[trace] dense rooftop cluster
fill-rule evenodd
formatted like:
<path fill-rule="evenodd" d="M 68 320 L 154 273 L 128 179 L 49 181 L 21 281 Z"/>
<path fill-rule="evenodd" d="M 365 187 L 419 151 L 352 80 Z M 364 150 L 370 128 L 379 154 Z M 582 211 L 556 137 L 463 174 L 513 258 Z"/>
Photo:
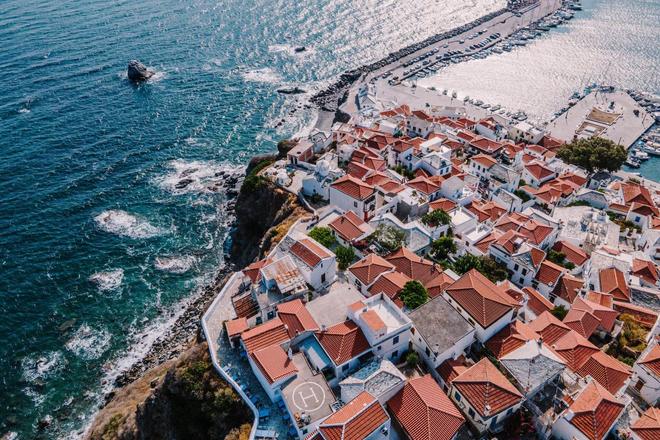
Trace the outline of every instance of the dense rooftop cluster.
<path fill-rule="evenodd" d="M 240 287 L 231 292 L 236 318 L 225 323 L 227 342 L 244 352 L 253 372 L 272 401 L 288 411 L 293 436 L 315 440 L 408 438 L 416 440 L 471 438 L 500 433 L 502 438 L 543 438 L 601 440 L 613 432 L 643 440 L 660 438 L 660 414 L 655 407 L 660 397 L 660 348 L 658 344 L 660 221 L 657 189 L 603 172 L 591 174 L 556 157 L 562 143 L 530 124 L 510 123 L 495 117 L 472 121 L 456 108 L 413 109 L 403 104 L 356 122 L 334 124 L 332 133 L 315 132 L 295 144 L 286 158 L 263 172 L 279 186 L 309 200 L 313 216 L 297 221 L 269 254 L 242 271 Z M 343 270 L 338 269 L 339 248 L 352 248 L 354 258 Z M 312 238 L 324 230 L 323 245 Z"/>

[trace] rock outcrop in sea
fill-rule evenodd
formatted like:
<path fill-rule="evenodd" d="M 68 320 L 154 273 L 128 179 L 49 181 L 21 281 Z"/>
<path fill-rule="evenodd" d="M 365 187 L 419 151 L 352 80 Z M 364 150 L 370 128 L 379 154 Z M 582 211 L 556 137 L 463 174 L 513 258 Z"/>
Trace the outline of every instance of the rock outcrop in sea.
<path fill-rule="evenodd" d="M 144 64 L 137 60 L 131 60 L 128 64 L 127 71 L 127 75 L 130 81 L 139 82 L 144 81 L 152 77 L 155 73 L 147 68 Z"/>

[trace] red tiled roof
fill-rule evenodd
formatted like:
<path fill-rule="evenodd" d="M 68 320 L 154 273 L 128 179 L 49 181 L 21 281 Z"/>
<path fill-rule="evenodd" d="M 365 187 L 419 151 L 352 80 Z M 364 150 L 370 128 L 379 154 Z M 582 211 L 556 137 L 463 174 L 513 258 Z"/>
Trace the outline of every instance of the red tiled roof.
<path fill-rule="evenodd" d="M 655 324 L 658 318 L 658 313 L 648 308 L 630 303 L 614 301 L 613 305 L 614 309 L 622 314 L 627 314 L 632 315 L 637 323 L 648 329 L 652 328 Z"/>
<path fill-rule="evenodd" d="M 435 278 L 425 284 L 429 297 L 434 298 L 442 294 L 446 288 L 450 285 L 454 283 L 454 279 L 444 272 L 442 272 Z"/>
<path fill-rule="evenodd" d="M 474 156 L 469 160 L 475 161 L 488 169 L 494 165 L 497 164 L 497 160 L 496 160 L 491 156 L 483 154 L 478 154 Z"/>
<path fill-rule="evenodd" d="M 585 299 L 591 302 L 602 305 L 604 307 L 612 309 L 613 305 L 613 297 L 611 294 L 607 294 L 602 292 L 590 291 L 585 295 Z"/>
<path fill-rule="evenodd" d="M 331 185 L 331 187 L 336 189 L 354 199 L 360 200 L 364 200 L 374 193 L 374 187 L 352 176 L 348 174 L 334 181 Z"/>
<path fill-rule="evenodd" d="M 341 323 L 337 324 L 329 328 L 325 331 L 316 332 L 316 337 L 329 357 L 333 360 L 336 365 L 341 365 L 367 351 L 370 347 L 362 331 L 353 321 L 348 320 Z"/>
<path fill-rule="evenodd" d="M 545 343 L 550 345 L 556 342 L 563 336 L 571 331 L 569 327 L 558 319 L 548 311 L 541 313 L 535 320 L 529 323 L 531 329 L 542 336 Z"/>
<path fill-rule="evenodd" d="M 648 189 L 644 186 L 633 183 L 627 182 L 621 184 L 621 188 L 623 193 L 624 204 L 629 205 L 635 202 L 651 206 L 655 206 L 654 205 L 653 199 Z"/>
<path fill-rule="evenodd" d="M 299 298 L 291 301 L 278 304 L 277 309 L 278 316 L 287 327 L 289 335 L 292 338 L 305 331 L 312 331 L 320 329 L 318 325 L 303 303 Z"/>
<path fill-rule="evenodd" d="M 593 334 L 600 324 L 600 319 L 594 315 L 588 307 L 576 307 L 574 302 L 574 304 L 568 312 L 563 321 L 568 326 L 586 338 L 588 338 Z M 575 302 L 582 301 L 578 297 Z"/>
<path fill-rule="evenodd" d="M 519 320 L 515 320 L 492 337 L 487 341 L 486 346 L 494 355 L 497 360 L 521 347 L 527 342 L 533 340 L 537 340 L 540 336 L 535 332 L 526 324 Z"/>
<path fill-rule="evenodd" d="M 613 357 L 608 355 L 602 351 L 597 351 L 589 358 L 586 361 L 577 371 L 582 377 L 591 376 L 600 384 L 613 394 L 617 393 L 632 374 L 631 369 L 627 366 Z"/>
<path fill-rule="evenodd" d="M 536 280 L 553 288 L 557 283 L 560 277 L 566 270 L 566 269 L 548 260 L 544 260 L 541 264 L 539 269 L 535 277 Z"/>
<path fill-rule="evenodd" d="M 488 253 L 488 250 L 491 244 L 495 242 L 501 235 L 502 233 L 495 229 L 488 235 L 484 237 L 473 245 L 484 254 Z"/>
<path fill-rule="evenodd" d="M 571 330 L 554 343 L 551 346 L 556 353 L 566 360 L 566 364 L 571 370 L 576 371 L 595 353 L 601 351 L 581 335 L 573 330 Z"/>
<path fill-rule="evenodd" d="M 366 286 L 370 285 L 381 273 L 391 271 L 395 268 L 393 265 L 381 257 L 375 254 L 369 254 L 361 260 L 351 265 L 348 269 L 352 274 Z"/>
<path fill-rule="evenodd" d="M 633 261 L 632 270 L 632 274 L 638 277 L 651 284 L 656 284 L 659 279 L 657 267 L 653 262 L 636 258 Z"/>
<path fill-rule="evenodd" d="M 382 293 L 386 294 L 389 298 L 393 299 L 397 298 L 400 292 L 408 281 L 411 280 L 406 275 L 394 270 L 393 272 L 384 273 L 370 286 L 368 290 L 371 295 Z"/>
<path fill-rule="evenodd" d="M 660 409 L 658 408 L 651 407 L 645 411 L 639 419 L 634 422 L 631 426 L 632 431 L 642 440 L 656 440 L 660 439 Z"/>
<path fill-rule="evenodd" d="M 246 317 L 241 317 L 225 322 L 225 326 L 229 337 L 233 337 L 239 335 L 243 332 L 249 328 L 248 322 Z"/>
<path fill-rule="evenodd" d="M 459 392 L 482 417 L 490 417 L 517 404 L 521 401 L 522 397 L 520 393 L 496 367 L 487 358 L 483 358 L 477 363 L 465 371 L 453 380 L 452 384 Z"/>
<path fill-rule="evenodd" d="M 372 395 L 364 391 L 327 418 L 319 426 L 319 430 L 323 435 L 326 440 L 361 440 L 365 439 L 372 433 L 387 421 L 389 417 L 378 401 Z"/>
<path fill-rule="evenodd" d="M 407 248 L 401 247 L 400 249 L 386 256 L 385 259 L 390 263 L 395 266 L 397 270 L 401 272 L 410 278 L 419 281 L 425 285 L 442 273 L 433 262 L 424 258 L 419 256 Z"/>
<path fill-rule="evenodd" d="M 565 255 L 566 260 L 578 266 L 583 265 L 589 258 L 586 252 L 571 243 L 567 241 L 557 241 L 552 249 Z"/>
<path fill-rule="evenodd" d="M 251 264 L 243 269 L 243 273 L 250 278 L 253 284 L 257 282 L 261 279 L 261 274 L 260 269 L 272 262 L 270 258 L 265 258 Z"/>
<path fill-rule="evenodd" d="M 574 414 L 570 422 L 590 440 L 602 440 L 619 417 L 623 410 L 624 406 L 609 392 L 595 381 L 591 381 L 572 404 L 569 408 Z"/>
<path fill-rule="evenodd" d="M 429 203 L 429 211 L 437 210 L 439 209 L 448 212 L 456 208 L 457 204 L 449 199 L 441 198 Z"/>
<path fill-rule="evenodd" d="M 331 254 L 329 253 L 319 245 L 311 239 L 307 238 L 304 238 L 293 243 L 290 248 L 291 253 L 297 257 L 310 267 L 314 267 L 320 263 L 323 259 L 331 257 Z"/>
<path fill-rule="evenodd" d="M 525 165 L 526 170 L 534 177 L 539 180 L 542 180 L 546 178 L 555 174 L 553 170 L 547 167 L 542 163 L 534 161 Z"/>
<path fill-rule="evenodd" d="M 518 232 L 526 237 L 530 240 L 532 244 L 536 245 L 540 245 L 552 232 L 553 228 L 549 226 L 532 219 L 524 223 L 518 228 Z"/>
<path fill-rule="evenodd" d="M 357 239 L 365 234 L 366 223 L 361 219 L 352 211 L 349 211 L 330 222 L 328 226 L 334 230 L 343 240 L 350 242 Z"/>
<path fill-rule="evenodd" d="M 558 282 L 553 290 L 554 294 L 559 297 L 570 303 L 574 301 L 578 295 L 579 291 L 583 288 L 584 282 L 582 279 L 565 274 Z"/>
<path fill-rule="evenodd" d="M 452 439 L 464 422 L 464 417 L 429 374 L 424 376 L 412 379 L 393 397 L 388 402 L 388 407 L 411 440 L 425 440 Z"/>
<path fill-rule="evenodd" d="M 621 271 L 614 267 L 612 267 L 599 271 L 600 289 L 601 291 L 612 294 L 617 300 L 630 301 L 630 291 L 625 276 Z"/>
<path fill-rule="evenodd" d="M 251 356 L 254 361 L 270 384 L 274 383 L 278 380 L 296 373 L 298 370 L 288 355 L 279 345 L 275 344 L 252 352 Z"/>
<path fill-rule="evenodd" d="M 572 306 L 572 309 L 583 310 L 592 315 L 600 321 L 599 325 L 606 331 L 610 332 L 613 330 L 618 313 L 611 308 L 592 301 L 587 298 L 583 299 L 577 297 Z"/>
<path fill-rule="evenodd" d="M 647 352 L 645 356 L 637 362 L 650 370 L 660 377 L 660 345 L 656 344 L 651 350 Z"/>
<path fill-rule="evenodd" d="M 494 284 L 479 272 L 474 269 L 465 274 L 450 286 L 446 288 L 446 293 L 465 309 L 475 321 L 479 323 L 483 328 L 487 328 L 492 324 L 498 320 L 513 308 L 513 300 L 506 295 L 499 287 Z"/>
<path fill-rule="evenodd" d="M 459 375 L 468 369 L 468 367 L 465 363 L 465 359 L 462 354 L 458 359 L 455 360 L 450 358 L 441 363 L 436 370 L 436 371 L 447 385 L 451 384 L 452 381 Z"/>
<path fill-rule="evenodd" d="M 421 176 L 407 182 L 406 185 L 426 195 L 429 195 L 434 193 L 439 190 L 439 186 L 430 181 L 428 178 Z"/>
<path fill-rule="evenodd" d="M 284 324 L 278 317 L 242 333 L 241 337 L 248 353 L 273 345 L 282 343 L 289 340 L 289 336 Z"/>
<path fill-rule="evenodd" d="M 522 289 L 524 293 L 526 293 L 528 298 L 527 307 L 537 316 L 541 315 L 544 312 L 548 312 L 552 310 L 554 306 L 551 302 L 535 289 L 531 287 L 526 287 Z"/>

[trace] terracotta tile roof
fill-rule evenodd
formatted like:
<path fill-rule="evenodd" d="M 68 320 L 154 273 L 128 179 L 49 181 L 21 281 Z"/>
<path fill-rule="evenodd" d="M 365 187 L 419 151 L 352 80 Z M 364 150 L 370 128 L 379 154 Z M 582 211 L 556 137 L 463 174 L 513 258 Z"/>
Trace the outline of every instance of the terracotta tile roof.
<path fill-rule="evenodd" d="M 253 297 L 249 291 L 246 295 L 237 295 L 232 298 L 232 304 L 236 313 L 237 317 L 245 317 L 249 318 L 259 313 L 259 305 Z"/>
<path fill-rule="evenodd" d="M 372 309 L 370 309 L 360 315 L 360 319 L 364 321 L 367 325 L 374 333 L 378 334 L 380 330 L 386 329 L 386 325 L 379 315 L 377 311 Z"/>
<path fill-rule="evenodd" d="M 548 311 L 547 312 L 543 312 L 533 321 L 529 323 L 531 329 L 542 336 L 545 343 L 550 345 L 553 344 L 563 336 L 571 331 L 570 327 L 569 327 L 558 319 Z"/>
<path fill-rule="evenodd" d="M 470 316 L 484 328 L 488 328 L 492 324 L 498 320 L 513 308 L 512 300 L 497 286 L 480 273 L 474 269 L 465 274 L 450 286 L 446 288 L 447 294 L 452 298 L 463 308 L 467 311 Z"/>
<path fill-rule="evenodd" d="M 552 249 L 565 255 L 567 261 L 571 262 L 577 266 L 582 266 L 589 258 L 586 252 L 571 243 L 567 241 L 557 241 Z"/>
<path fill-rule="evenodd" d="M 273 261 L 269 258 L 265 258 L 251 264 L 242 270 L 245 275 L 249 277 L 253 284 L 257 282 L 261 279 L 260 269 L 265 266 L 271 263 Z"/>
<path fill-rule="evenodd" d="M 574 277 L 568 274 L 565 274 L 554 287 L 553 292 L 555 295 L 563 299 L 569 303 L 573 302 L 584 285 L 584 281 L 580 278 Z"/>
<path fill-rule="evenodd" d="M 370 347 L 362 331 L 353 321 L 348 320 L 341 323 L 337 324 L 329 328 L 325 331 L 320 331 L 315 333 L 318 340 L 329 357 L 333 360 L 336 365 L 341 365 L 367 351 Z"/>
<path fill-rule="evenodd" d="M 539 245 L 553 232 L 553 228 L 547 225 L 540 223 L 535 220 L 529 220 L 524 223 L 518 228 L 518 232 L 526 237 L 530 240 L 532 244 Z"/>
<path fill-rule="evenodd" d="M 519 320 L 515 320 L 497 333 L 487 341 L 486 346 L 494 355 L 498 359 L 514 351 L 524 345 L 526 342 L 539 339 L 540 335 L 535 332 L 526 324 Z"/>
<path fill-rule="evenodd" d="M 591 356 L 577 371 L 582 377 L 590 376 L 611 393 L 616 394 L 632 374 L 631 369 L 627 366 L 613 357 L 608 355 L 602 351 L 598 351 Z"/>
<path fill-rule="evenodd" d="M 475 243 L 475 247 L 485 254 L 488 253 L 488 250 L 491 244 L 495 242 L 501 235 L 502 233 L 495 229 L 491 233 Z"/>
<path fill-rule="evenodd" d="M 303 303 L 299 298 L 291 301 L 278 304 L 277 309 L 278 316 L 286 326 L 290 337 L 292 338 L 305 331 L 312 331 L 320 329 L 318 325 Z"/>
<path fill-rule="evenodd" d="M 612 309 L 613 307 L 613 297 L 611 294 L 607 294 L 602 292 L 594 291 L 590 291 L 585 295 L 585 299 L 589 301 L 594 303 L 599 304 L 607 308 Z"/>
<path fill-rule="evenodd" d="M 354 199 L 359 200 L 365 200 L 374 193 L 374 187 L 352 176 L 348 174 L 334 181 L 330 186 Z"/>
<path fill-rule="evenodd" d="M 600 271 L 599 274 L 600 286 L 600 290 L 613 295 L 615 299 L 623 301 L 630 301 L 630 291 L 625 276 L 621 271 L 614 267 L 612 267 Z"/>
<path fill-rule="evenodd" d="M 248 353 L 268 347 L 276 344 L 280 344 L 289 340 L 289 336 L 284 324 L 278 317 L 242 333 L 241 338 Z"/>
<path fill-rule="evenodd" d="M 423 194 L 428 195 L 432 194 L 438 191 L 440 187 L 432 182 L 426 177 L 421 176 L 411 180 L 406 183 L 407 186 L 416 190 Z"/>
<path fill-rule="evenodd" d="M 412 379 L 393 397 L 387 403 L 390 410 L 411 440 L 425 440 L 452 439 L 464 422 L 464 417 L 431 376 L 427 375 Z"/>
<path fill-rule="evenodd" d="M 572 404 L 569 408 L 574 414 L 573 418 L 569 422 L 585 435 L 590 440 L 602 440 L 619 417 L 624 409 L 624 405 L 617 400 L 613 395 L 595 381 L 591 381 Z"/>
<path fill-rule="evenodd" d="M 552 176 L 556 173 L 554 171 L 546 166 L 542 163 L 537 161 L 533 161 L 525 165 L 526 170 L 534 177 L 539 180 L 542 180 L 550 176 Z"/>
<path fill-rule="evenodd" d="M 372 296 L 381 293 L 386 294 L 389 298 L 393 299 L 397 298 L 399 294 L 405 285 L 410 279 L 405 275 L 396 271 L 384 273 L 376 279 L 376 281 L 369 287 L 368 291 Z"/>
<path fill-rule="evenodd" d="M 252 352 L 251 357 L 270 384 L 293 374 L 297 373 L 298 369 L 285 351 L 279 345 L 275 344 Z"/>
<path fill-rule="evenodd" d="M 586 338 L 589 338 L 596 330 L 600 324 L 600 319 L 594 315 L 589 307 L 580 307 L 575 304 L 582 300 L 579 297 L 568 312 L 563 321 L 566 325 Z"/>
<path fill-rule="evenodd" d="M 475 148 L 485 153 L 490 154 L 494 154 L 503 148 L 503 144 L 499 142 L 491 140 L 487 138 L 481 136 L 477 136 L 469 141 L 470 146 Z"/>
<path fill-rule="evenodd" d="M 658 274 L 657 266 L 653 262 L 636 258 L 633 261 L 632 270 L 632 274 L 638 277 L 651 284 L 655 284 L 660 278 Z"/>
<path fill-rule="evenodd" d="M 370 168 L 367 167 L 360 162 L 355 160 L 350 161 L 347 166 L 347 174 L 356 178 L 361 179 L 370 172 Z"/>
<path fill-rule="evenodd" d="M 364 440 L 377 429 L 387 421 L 389 417 L 378 401 L 372 395 L 364 391 L 327 418 L 319 426 L 319 430 L 323 435 L 326 440 Z"/>
<path fill-rule="evenodd" d="M 369 254 L 361 260 L 351 265 L 348 269 L 356 278 L 366 286 L 370 285 L 382 273 L 391 271 L 395 268 L 393 265 L 381 257 L 375 254 Z"/>
<path fill-rule="evenodd" d="M 386 256 L 385 259 L 390 263 L 395 266 L 397 270 L 401 272 L 410 278 L 419 281 L 425 285 L 441 274 L 441 270 L 431 261 L 419 256 L 407 248 L 403 247 L 398 250 Z"/>
<path fill-rule="evenodd" d="M 656 440 L 660 439 L 660 409 L 658 408 L 651 407 L 645 411 L 639 419 L 634 422 L 631 426 L 632 431 L 642 440 Z"/>
<path fill-rule="evenodd" d="M 238 318 L 225 322 L 225 325 L 227 333 L 230 338 L 239 335 L 243 332 L 249 328 L 248 321 L 247 323 L 247 318 L 243 317 L 242 318 Z"/>
<path fill-rule="evenodd" d="M 496 221 L 502 216 L 507 213 L 507 209 L 497 203 L 493 201 L 489 201 L 484 203 L 475 200 L 467 206 L 467 209 L 474 213 L 474 214 L 478 216 L 480 223 L 487 220 Z"/>
<path fill-rule="evenodd" d="M 535 277 L 536 280 L 553 288 L 558 283 L 559 279 L 566 269 L 548 260 L 544 260 L 541 264 L 537 273 Z"/>
<path fill-rule="evenodd" d="M 551 348 L 564 359 L 566 360 L 566 364 L 571 370 L 576 371 L 595 353 L 601 351 L 580 334 L 572 330 L 571 330 L 551 345 Z"/>
<path fill-rule="evenodd" d="M 331 222 L 330 222 L 328 226 L 335 231 L 338 236 L 344 240 L 350 242 L 359 238 L 368 231 L 368 225 L 352 211 L 349 211 L 338 217 Z"/>
<path fill-rule="evenodd" d="M 627 182 L 621 184 L 624 202 L 627 206 L 635 202 L 652 206 L 655 206 L 651 195 L 648 189 L 644 186 L 637 184 Z"/>
<path fill-rule="evenodd" d="M 311 268 L 316 267 L 323 259 L 331 257 L 331 254 L 311 239 L 307 238 L 303 238 L 294 242 L 290 248 L 290 252 Z"/>
<path fill-rule="evenodd" d="M 452 210 L 456 208 L 457 204 L 449 199 L 443 198 L 439 198 L 429 203 L 429 210 L 431 211 L 440 209 L 446 212 L 450 212 Z"/>
<path fill-rule="evenodd" d="M 462 354 L 460 357 L 455 360 L 450 358 L 441 363 L 436 370 L 436 371 L 447 385 L 451 384 L 452 381 L 459 375 L 468 369 L 468 367 L 465 363 L 465 359 Z"/>
<path fill-rule="evenodd" d="M 435 278 L 425 284 L 429 297 L 434 298 L 440 295 L 444 292 L 447 287 L 454 283 L 454 279 L 444 272 L 443 272 Z"/>
<path fill-rule="evenodd" d="M 510 255 L 516 253 L 521 244 L 525 242 L 525 237 L 513 230 L 508 230 L 501 235 L 492 245 L 496 246 L 500 248 Z"/>
<path fill-rule="evenodd" d="M 483 358 L 477 363 L 465 371 L 453 380 L 452 384 L 459 392 L 481 416 L 489 417 L 499 413 L 519 403 L 522 399 L 522 395 L 495 366 L 487 358 Z"/>
<path fill-rule="evenodd" d="M 474 156 L 470 159 L 470 160 L 478 163 L 484 167 L 488 169 L 492 167 L 493 165 L 497 164 L 497 160 L 495 160 L 492 156 L 483 154 L 478 154 Z"/>
<path fill-rule="evenodd" d="M 535 289 L 531 287 L 526 287 L 521 290 L 528 296 L 527 307 L 537 316 L 541 315 L 544 312 L 548 312 L 552 310 L 554 306 L 551 302 Z"/>
<path fill-rule="evenodd" d="M 656 344 L 651 350 L 647 352 L 645 356 L 636 363 L 643 365 L 651 371 L 655 373 L 660 378 L 660 345 Z"/>
<path fill-rule="evenodd" d="M 614 301 L 613 308 L 621 314 L 628 314 L 633 316 L 636 322 L 647 329 L 651 329 L 655 324 L 658 318 L 658 312 L 648 308 L 629 303 L 618 301 Z"/>
<path fill-rule="evenodd" d="M 587 298 L 576 298 L 572 306 L 572 309 L 583 310 L 597 318 L 600 322 L 599 324 L 605 331 L 610 332 L 613 330 L 618 313 L 610 307 L 604 306 L 599 303 L 591 301 Z"/>
<path fill-rule="evenodd" d="M 522 291 L 514 284 L 510 280 L 505 280 L 499 284 L 500 288 L 520 306 L 522 306 L 524 302 L 524 295 Z"/>

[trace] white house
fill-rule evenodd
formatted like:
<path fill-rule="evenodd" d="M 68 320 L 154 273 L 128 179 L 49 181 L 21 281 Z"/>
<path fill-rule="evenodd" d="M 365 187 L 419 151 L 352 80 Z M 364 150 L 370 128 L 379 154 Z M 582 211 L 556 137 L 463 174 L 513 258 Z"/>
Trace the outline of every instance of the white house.
<path fill-rule="evenodd" d="M 297 266 L 305 280 L 309 284 L 315 289 L 320 289 L 332 283 L 336 278 L 336 274 L 337 264 L 335 255 L 329 250 L 316 241 L 309 237 L 294 237 L 288 234 L 277 248 L 283 251 L 287 251 L 294 259 L 298 263 Z"/>
<path fill-rule="evenodd" d="M 344 211 L 352 211 L 364 220 L 368 220 L 375 212 L 377 208 L 377 194 L 373 186 L 366 183 L 350 175 L 346 175 L 334 181 L 330 186 L 329 193 L 330 204 L 335 206 Z"/>
<path fill-rule="evenodd" d="M 654 342 L 647 347 L 633 367 L 633 376 L 631 382 L 631 386 L 650 406 L 657 406 L 660 402 L 660 345 L 656 342 Z"/>

